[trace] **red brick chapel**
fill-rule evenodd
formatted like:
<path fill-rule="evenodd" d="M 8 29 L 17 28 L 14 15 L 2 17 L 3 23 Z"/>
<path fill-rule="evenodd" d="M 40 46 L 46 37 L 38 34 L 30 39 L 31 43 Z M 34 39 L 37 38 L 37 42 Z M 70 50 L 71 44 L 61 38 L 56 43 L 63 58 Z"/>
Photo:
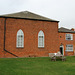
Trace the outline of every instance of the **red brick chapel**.
<path fill-rule="evenodd" d="M 19 57 L 47 57 L 49 56 L 49 53 L 57 53 L 59 51 L 64 55 L 74 55 L 75 43 L 75 32 L 72 28 L 72 30 L 64 28 L 58 28 L 58 22 L 60 21 L 58 21 L 44 17 L 28 11 L 22 11 L 24 12 L 20 12 L 11 14 L 4 15 L 0 15 L 0 58 L 4 58 Z"/>

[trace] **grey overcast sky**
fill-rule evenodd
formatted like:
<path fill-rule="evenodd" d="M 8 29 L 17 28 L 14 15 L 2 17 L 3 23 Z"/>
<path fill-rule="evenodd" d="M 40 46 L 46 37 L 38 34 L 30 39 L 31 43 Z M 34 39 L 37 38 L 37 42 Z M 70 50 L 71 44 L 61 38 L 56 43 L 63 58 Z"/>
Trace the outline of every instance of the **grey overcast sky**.
<path fill-rule="evenodd" d="M 75 0 L 0 0 L 0 15 L 13 13 L 22 11 L 26 11 L 26 10 L 40 15 L 53 19 L 60 21 L 59 23 L 59 27 L 63 27 L 71 29 L 71 28 L 75 28 Z"/>

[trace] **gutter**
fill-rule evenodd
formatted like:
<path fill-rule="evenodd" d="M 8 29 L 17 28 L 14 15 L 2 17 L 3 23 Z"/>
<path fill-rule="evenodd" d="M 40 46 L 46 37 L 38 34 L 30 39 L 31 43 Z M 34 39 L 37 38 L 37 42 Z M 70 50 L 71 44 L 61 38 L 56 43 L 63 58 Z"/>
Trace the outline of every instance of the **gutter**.
<path fill-rule="evenodd" d="M 5 18 L 4 25 L 4 51 L 5 49 L 5 40 L 6 36 L 5 38 L 6 30 L 6 19 L 8 18 Z"/>
<path fill-rule="evenodd" d="M 4 25 L 4 58 L 5 56 L 5 52 L 7 52 L 16 57 L 18 57 L 18 56 L 12 53 L 5 49 L 5 45 L 6 35 L 5 37 L 6 33 L 6 22 L 7 18 L 5 18 Z"/>
<path fill-rule="evenodd" d="M 8 18 L 5 18 L 4 23 L 4 58 L 5 56 L 5 40 L 6 28 L 6 19 Z"/>
<path fill-rule="evenodd" d="M 55 22 L 59 23 L 59 21 L 52 20 L 50 21 L 51 20 L 46 20 L 38 19 L 26 18 L 14 17 L 10 17 L 4 16 L 0 16 L 2 18 L 8 18 L 19 19 L 23 19 L 30 20 L 41 21 L 46 21 L 51 22 Z"/>

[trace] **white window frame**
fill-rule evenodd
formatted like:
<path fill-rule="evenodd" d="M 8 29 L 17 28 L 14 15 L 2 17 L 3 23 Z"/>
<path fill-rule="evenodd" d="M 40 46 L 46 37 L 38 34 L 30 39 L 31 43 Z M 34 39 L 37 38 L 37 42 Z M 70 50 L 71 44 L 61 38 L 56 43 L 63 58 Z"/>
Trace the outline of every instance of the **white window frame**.
<path fill-rule="evenodd" d="M 16 47 L 19 48 L 23 48 L 24 46 L 24 34 L 22 30 L 20 30 L 22 29 L 18 30 L 17 35 L 17 41 L 16 39 L 17 43 L 16 41 Z"/>
<path fill-rule="evenodd" d="M 73 39 L 73 34 L 68 34 L 70 33 L 66 34 L 66 40 L 74 40 Z M 70 38 L 71 39 L 69 39 L 69 38 Z"/>
<path fill-rule="evenodd" d="M 44 34 L 42 30 L 40 30 L 38 34 L 38 47 L 40 48 L 44 48 Z"/>
<path fill-rule="evenodd" d="M 71 44 L 67 44 L 66 47 L 66 51 L 73 51 L 73 45 Z M 72 49 L 71 47 L 72 45 Z M 71 48 L 71 49 L 70 50 L 70 48 Z"/>

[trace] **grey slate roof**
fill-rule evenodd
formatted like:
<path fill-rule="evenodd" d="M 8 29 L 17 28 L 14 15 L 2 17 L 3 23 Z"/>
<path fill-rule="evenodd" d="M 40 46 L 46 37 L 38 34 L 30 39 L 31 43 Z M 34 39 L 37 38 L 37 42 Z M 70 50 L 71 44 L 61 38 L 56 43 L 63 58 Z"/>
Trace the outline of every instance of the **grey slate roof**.
<path fill-rule="evenodd" d="M 58 22 L 60 21 L 58 21 L 44 17 L 31 12 L 27 11 L 23 11 L 23 12 L 14 13 L 12 14 L 0 15 L 0 17 L 5 17 L 12 18 L 16 18 L 29 19 L 38 20 L 47 21 Z"/>
<path fill-rule="evenodd" d="M 69 29 L 62 27 L 58 29 L 58 32 L 70 33 L 75 33 L 75 31 L 73 31 Z"/>

